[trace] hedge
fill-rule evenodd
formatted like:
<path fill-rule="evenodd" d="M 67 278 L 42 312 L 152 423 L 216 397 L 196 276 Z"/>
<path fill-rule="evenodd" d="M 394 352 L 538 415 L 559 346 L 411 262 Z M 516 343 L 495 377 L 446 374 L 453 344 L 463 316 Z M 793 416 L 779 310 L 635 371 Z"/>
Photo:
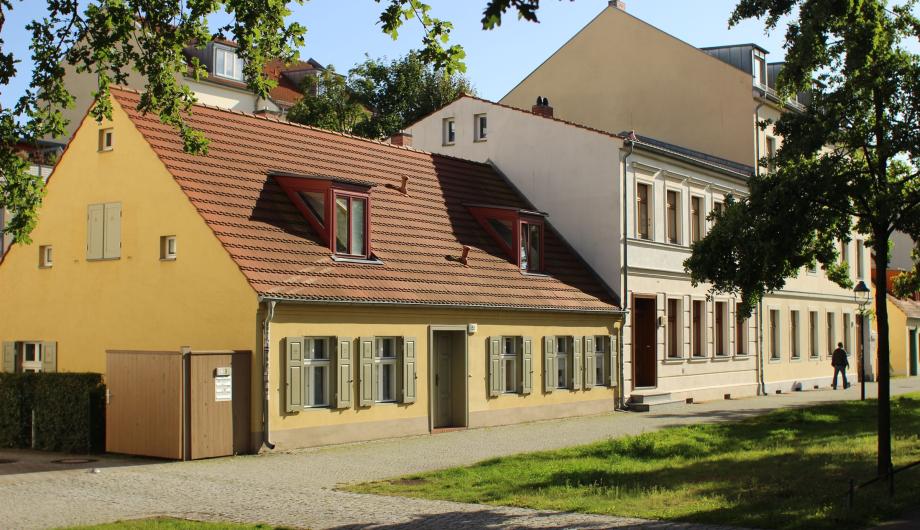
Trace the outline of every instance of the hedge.
<path fill-rule="evenodd" d="M 11 374 L 0 374 L 0 446 L 24 448 L 33 447 L 41 450 L 71 452 L 104 452 L 105 428 L 105 390 L 101 374 L 85 373 L 33 373 Z M 32 428 L 33 410 L 35 424 Z"/>

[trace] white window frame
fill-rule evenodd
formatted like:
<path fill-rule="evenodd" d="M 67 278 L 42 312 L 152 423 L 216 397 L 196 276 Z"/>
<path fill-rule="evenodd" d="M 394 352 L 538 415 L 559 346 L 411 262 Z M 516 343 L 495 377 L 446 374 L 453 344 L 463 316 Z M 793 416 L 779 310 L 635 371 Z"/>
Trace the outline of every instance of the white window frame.
<path fill-rule="evenodd" d="M 212 72 L 215 76 L 241 82 L 244 80 L 243 67 L 243 60 L 239 58 L 235 49 L 231 47 L 214 43 L 213 51 L 213 65 Z M 224 54 L 224 71 L 218 71 L 218 58 L 219 54 Z M 228 64 L 227 57 L 233 58 L 230 62 L 232 69 L 228 74 L 227 68 Z"/>
<path fill-rule="evenodd" d="M 303 378 L 305 395 L 303 401 L 305 408 L 327 408 L 331 406 L 330 377 L 332 353 L 331 348 L 331 341 L 329 337 L 304 337 L 304 373 Z M 322 402 L 317 402 L 313 390 L 314 374 L 317 369 L 323 369 L 323 382 L 324 394 Z M 315 358 L 315 346 L 318 342 L 324 345 L 325 358 Z"/>
<path fill-rule="evenodd" d="M 502 336 L 502 347 L 500 359 L 501 365 L 501 369 L 502 389 L 503 393 L 513 394 L 521 392 L 521 383 L 518 376 L 518 364 L 522 349 L 523 343 L 523 338 L 518 336 Z M 511 386 L 508 385 L 509 379 L 509 363 L 510 367 Z"/>
<path fill-rule="evenodd" d="M 487 140 L 488 136 L 488 121 L 487 114 L 483 113 L 474 115 L 474 142 L 483 142 Z"/>
<path fill-rule="evenodd" d="M 393 403 L 398 401 L 399 383 L 398 364 L 399 354 L 398 350 L 400 341 L 398 337 L 375 337 L 374 342 L 374 358 L 377 393 L 374 397 L 376 403 Z M 385 394 L 384 389 L 384 367 L 389 366 L 392 371 L 392 394 L 391 399 L 384 399 Z M 384 343 L 387 341 L 392 341 L 392 356 L 383 357 Z"/>
<path fill-rule="evenodd" d="M 570 336 L 556 336 L 556 374 L 555 374 L 557 389 L 573 389 L 571 370 L 574 353 L 574 337 Z M 560 384 L 560 374 L 563 380 L 565 385 Z"/>
<path fill-rule="evenodd" d="M 757 51 L 755 50 L 752 54 L 752 82 L 756 87 L 763 88 L 768 86 L 767 74 L 768 76 L 766 58 Z"/>
<path fill-rule="evenodd" d="M 114 135 L 112 126 L 106 128 L 102 128 L 99 130 L 98 145 L 98 151 L 103 152 L 113 151 L 113 139 Z"/>
<path fill-rule="evenodd" d="M 654 182 L 642 179 L 636 179 L 634 186 L 634 213 L 633 217 L 634 225 L 634 238 L 638 240 L 651 241 L 655 241 L 655 187 Z M 639 198 L 638 191 L 640 185 L 647 186 L 647 197 L 648 238 L 642 238 L 638 230 L 639 224 Z"/>
<path fill-rule="evenodd" d="M 594 344 L 595 350 L 593 354 L 595 357 L 595 371 L 594 386 L 607 386 L 608 376 L 607 367 L 609 355 L 610 341 L 609 336 L 601 335 L 594 336 Z"/>
<path fill-rule="evenodd" d="M 53 265 L 53 245 L 43 245 L 39 247 L 39 268 L 51 268 Z"/>
<path fill-rule="evenodd" d="M 44 354 L 41 342 L 26 341 L 21 343 L 21 367 L 23 372 L 42 372 L 42 367 Z M 34 346 L 35 356 L 34 361 L 26 361 L 26 349 L 30 346 Z"/>
<path fill-rule="evenodd" d="M 667 298 L 665 302 L 665 358 L 669 360 L 684 359 L 683 342 L 683 325 L 682 318 L 684 309 L 682 306 L 683 299 L 679 298 Z M 676 302 L 676 313 L 674 321 L 674 326 L 676 329 L 676 356 L 670 356 L 671 348 L 671 336 L 670 305 L 672 301 Z"/>
<path fill-rule="evenodd" d="M 161 236 L 161 260 L 168 261 L 172 261 L 176 259 L 177 255 L 177 244 L 175 235 Z"/>
<path fill-rule="evenodd" d="M 456 121 L 455 117 L 448 117 L 443 119 L 442 124 L 442 137 L 443 145 L 447 146 L 451 145 L 455 145 L 457 136 L 456 131 Z"/>

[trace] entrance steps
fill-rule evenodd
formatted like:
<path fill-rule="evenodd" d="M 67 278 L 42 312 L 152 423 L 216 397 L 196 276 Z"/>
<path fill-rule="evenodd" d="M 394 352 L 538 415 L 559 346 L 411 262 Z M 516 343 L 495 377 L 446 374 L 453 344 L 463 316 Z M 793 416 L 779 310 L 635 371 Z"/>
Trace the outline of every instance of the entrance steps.
<path fill-rule="evenodd" d="M 669 392 L 665 392 L 652 389 L 650 390 L 638 390 L 630 394 L 629 403 L 629 410 L 637 412 L 648 412 L 674 405 L 686 403 L 686 399 L 678 398 L 674 396 Z"/>

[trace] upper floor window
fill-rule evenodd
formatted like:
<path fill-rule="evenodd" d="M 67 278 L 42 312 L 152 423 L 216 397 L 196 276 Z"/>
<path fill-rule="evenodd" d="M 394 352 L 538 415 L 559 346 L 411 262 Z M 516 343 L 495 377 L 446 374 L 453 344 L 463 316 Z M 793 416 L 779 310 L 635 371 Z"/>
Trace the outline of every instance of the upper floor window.
<path fill-rule="evenodd" d="M 110 128 L 104 128 L 99 130 L 98 141 L 98 151 L 111 151 L 113 148 L 113 137 L 114 135 L 113 128 L 109 127 Z"/>
<path fill-rule="evenodd" d="M 521 270 L 536 272 L 542 270 L 542 252 L 543 230 L 542 222 L 521 222 L 520 253 L 520 264 Z"/>
<path fill-rule="evenodd" d="M 371 206 L 370 191 L 372 184 L 349 180 L 318 176 L 301 176 L 289 174 L 273 174 L 275 179 L 332 253 L 343 258 L 370 259 L 372 255 L 371 242 Z"/>
<path fill-rule="evenodd" d="M 680 243 L 679 232 L 679 196 L 677 191 L 668 190 L 666 194 L 667 242 L 674 244 Z"/>
<path fill-rule="evenodd" d="M 697 242 L 701 240 L 703 231 L 702 226 L 703 219 L 702 212 L 702 197 L 696 196 L 691 197 L 691 209 L 690 213 L 691 227 L 691 242 Z"/>
<path fill-rule="evenodd" d="M 856 249 L 856 259 L 857 279 L 865 279 L 865 275 L 864 256 L 863 250 L 864 246 L 863 241 L 857 240 L 855 245 Z"/>
<path fill-rule="evenodd" d="M 474 117 L 474 141 L 485 141 L 487 137 L 487 114 L 479 114 Z"/>
<path fill-rule="evenodd" d="M 637 186 L 637 216 L 636 220 L 637 224 L 637 237 L 641 239 L 651 239 L 651 224 L 650 190 L 651 186 L 649 184 L 639 183 Z"/>
<path fill-rule="evenodd" d="M 456 120 L 451 117 L 443 120 L 442 128 L 443 140 L 443 145 L 453 145 L 456 140 Z"/>
<path fill-rule="evenodd" d="M 48 268 L 52 267 L 53 263 L 53 249 L 51 245 L 44 245 L 39 247 L 39 268 Z"/>
<path fill-rule="evenodd" d="M 220 77 L 241 81 L 243 80 L 243 61 L 237 55 L 234 49 L 230 47 L 214 44 L 214 64 L 213 73 Z"/>
<path fill-rule="evenodd" d="M 716 218 L 720 217 L 724 210 L 724 203 L 720 201 L 714 201 L 713 206 L 712 212 Z"/>
<path fill-rule="evenodd" d="M 762 87 L 767 85 L 766 63 L 765 58 L 755 54 L 753 58 L 753 84 L 758 87 Z"/>
<path fill-rule="evenodd" d="M 544 268 L 544 228 L 543 213 L 504 207 L 478 205 L 469 207 L 470 211 L 479 223 L 492 237 L 513 262 L 524 272 L 541 272 Z"/>
<path fill-rule="evenodd" d="M 775 165 L 777 150 L 777 141 L 775 137 L 769 136 L 766 139 L 766 148 L 767 164 L 767 168 L 769 172 L 773 172 L 776 168 L 776 163 Z"/>

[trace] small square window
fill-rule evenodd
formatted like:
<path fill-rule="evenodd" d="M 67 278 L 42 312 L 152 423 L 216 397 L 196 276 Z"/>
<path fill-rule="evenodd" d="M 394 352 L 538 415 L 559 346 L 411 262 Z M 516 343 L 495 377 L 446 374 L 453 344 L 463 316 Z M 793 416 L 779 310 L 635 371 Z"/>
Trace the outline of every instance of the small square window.
<path fill-rule="evenodd" d="M 487 115 L 483 114 L 479 114 L 474 117 L 474 140 L 478 142 L 485 141 L 487 138 Z"/>
<path fill-rule="evenodd" d="M 443 141 L 444 145 L 453 145 L 456 140 L 456 123 L 454 118 L 446 118 L 443 122 Z"/>
<path fill-rule="evenodd" d="M 39 247 L 39 264 L 40 268 L 48 268 L 52 267 L 53 263 L 53 251 L 51 245 L 45 245 Z"/>
<path fill-rule="evenodd" d="M 172 235 L 170 236 L 162 236 L 160 243 L 160 256 L 161 260 L 175 260 L 177 255 L 177 247 L 176 236 Z"/>
<path fill-rule="evenodd" d="M 113 148 L 113 129 L 111 128 L 99 129 L 98 146 L 98 151 L 111 151 Z"/>

